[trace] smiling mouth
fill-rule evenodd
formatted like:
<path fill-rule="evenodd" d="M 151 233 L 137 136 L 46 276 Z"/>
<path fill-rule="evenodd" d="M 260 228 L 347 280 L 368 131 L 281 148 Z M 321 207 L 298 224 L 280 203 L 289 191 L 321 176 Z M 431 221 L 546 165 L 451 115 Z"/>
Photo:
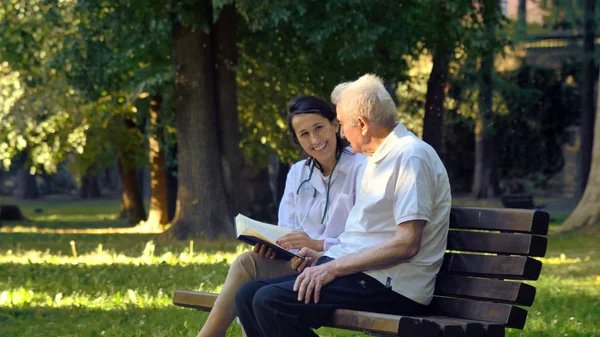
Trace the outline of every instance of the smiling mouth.
<path fill-rule="evenodd" d="M 319 151 L 325 148 L 327 144 L 327 142 L 326 142 L 321 145 L 317 147 L 313 147 L 313 150 L 318 151 Z"/>

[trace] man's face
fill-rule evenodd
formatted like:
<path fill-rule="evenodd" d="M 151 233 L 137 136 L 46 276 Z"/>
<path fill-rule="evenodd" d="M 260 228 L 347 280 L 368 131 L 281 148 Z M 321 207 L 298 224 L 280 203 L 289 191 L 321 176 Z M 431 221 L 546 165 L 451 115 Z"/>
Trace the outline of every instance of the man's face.
<path fill-rule="evenodd" d="M 351 146 L 354 153 L 362 153 L 362 149 L 364 148 L 364 144 L 365 138 L 361 132 L 360 124 L 358 120 L 351 120 L 347 117 L 345 112 L 343 106 L 338 105 L 336 108 L 338 121 L 340 122 L 341 126 L 341 137 L 347 139 Z"/>

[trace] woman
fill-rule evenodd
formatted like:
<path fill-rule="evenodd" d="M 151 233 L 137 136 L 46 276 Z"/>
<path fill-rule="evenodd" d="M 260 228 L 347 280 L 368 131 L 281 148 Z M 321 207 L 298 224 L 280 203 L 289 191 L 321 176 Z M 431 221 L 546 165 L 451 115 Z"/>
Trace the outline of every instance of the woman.
<path fill-rule="evenodd" d="M 280 205 L 278 226 L 290 227 L 293 231 L 280 238 L 276 243 L 289 250 L 298 250 L 304 247 L 308 247 L 318 251 L 323 251 L 338 243 L 338 236 L 343 232 L 346 220 L 355 200 L 356 180 L 364 159 L 363 155 L 354 155 L 349 148 L 345 148 L 338 132 L 339 126 L 335 112 L 324 100 L 311 96 L 303 96 L 290 100 L 287 112 L 288 128 L 295 143 L 301 146 L 309 157 L 293 165 L 287 176 L 285 191 Z M 234 301 L 237 290 L 245 283 L 251 280 L 279 277 L 298 273 L 291 266 L 290 261 L 275 260 L 275 252 L 263 246 L 256 245 L 253 252 L 242 253 L 232 264 L 222 290 L 215 303 L 204 326 L 197 337 L 216 336 L 224 336 L 229 325 L 236 316 Z"/>

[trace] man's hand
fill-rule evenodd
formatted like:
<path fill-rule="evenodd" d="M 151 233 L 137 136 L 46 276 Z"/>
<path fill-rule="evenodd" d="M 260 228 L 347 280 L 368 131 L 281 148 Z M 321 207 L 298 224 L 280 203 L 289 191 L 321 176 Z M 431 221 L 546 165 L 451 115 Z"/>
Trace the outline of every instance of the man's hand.
<path fill-rule="evenodd" d="M 276 251 L 271 248 L 268 248 L 267 246 L 256 243 L 253 249 L 253 252 L 264 258 L 275 259 L 276 255 Z"/>
<path fill-rule="evenodd" d="M 314 267 L 307 267 L 297 278 L 294 285 L 293 290 L 298 292 L 298 301 L 308 304 L 311 300 L 313 296 L 315 304 L 319 302 L 320 294 L 321 289 L 327 284 L 334 280 L 336 277 L 333 271 L 333 267 L 335 266 L 335 261 L 331 261 Z"/>
<path fill-rule="evenodd" d="M 318 252 L 306 247 L 300 250 L 296 255 L 304 257 L 304 259 L 293 257 L 291 261 L 291 265 L 293 269 L 300 273 L 307 267 L 313 266 L 316 262 L 325 252 Z"/>
<path fill-rule="evenodd" d="M 319 240 L 314 240 L 307 236 L 307 234 L 303 232 L 291 232 L 284 235 L 277 240 L 276 243 L 281 246 L 285 249 L 289 250 L 294 249 L 300 249 L 306 247 L 310 248 L 314 250 L 323 250 L 323 241 Z M 320 243 L 320 247 L 318 247 Z"/>

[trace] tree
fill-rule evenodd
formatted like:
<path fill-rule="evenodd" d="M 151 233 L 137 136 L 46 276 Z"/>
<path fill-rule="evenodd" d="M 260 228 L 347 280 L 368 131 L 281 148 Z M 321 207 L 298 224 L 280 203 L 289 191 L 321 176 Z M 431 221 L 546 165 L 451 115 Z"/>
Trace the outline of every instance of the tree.
<path fill-rule="evenodd" d="M 167 200 L 166 154 L 161 141 L 164 136 L 164 128 L 161 124 L 160 117 L 162 98 L 160 95 L 155 95 L 150 103 L 150 123 L 153 129 L 150 133 L 149 140 L 149 148 L 151 183 L 151 197 L 149 215 L 145 225 L 152 229 L 157 230 L 164 226 L 168 223 Z"/>
<path fill-rule="evenodd" d="M 450 62 L 455 59 L 455 48 L 464 49 L 466 44 L 473 39 L 472 25 L 466 20 L 476 9 L 471 2 L 458 2 L 450 5 L 445 1 L 438 1 L 437 9 L 431 13 L 428 21 L 435 30 L 425 31 L 425 46 L 429 48 L 432 55 L 432 69 L 427 84 L 427 89 L 423 122 L 423 140 L 433 147 L 439 154 L 442 149 L 444 114 L 444 103 L 446 96 L 445 92 L 449 73 Z M 449 22 L 456 22 L 455 29 L 445 29 Z"/>
<path fill-rule="evenodd" d="M 80 198 L 84 199 L 101 197 L 101 192 L 98 180 L 98 175 L 94 173 L 90 170 L 85 173 L 81 178 Z"/>
<path fill-rule="evenodd" d="M 595 108 L 594 91 L 596 83 L 597 62 L 595 58 L 596 20 L 596 0 L 585 0 L 585 9 L 584 14 L 585 18 L 584 33 L 584 69 L 582 73 L 584 77 L 582 89 L 581 130 L 581 135 L 580 160 L 577 173 L 578 181 L 577 191 L 580 196 L 586 188 L 592 159 L 592 148 L 594 140 L 594 128 L 593 130 Z"/>
<path fill-rule="evenodd" d="M 493 97 L 494 93 L 493 84 L 494 58 L 498 47 L 496 35 L 496 26 L 498 23 L 498 18 L 499 6 L 497 1 L 486 1 L 481 3 L 481 23 L 483 27 L 482 37 L 484 46 L 481 55 L 478 106 L 475 130 L 475 158 L 474 173 L 472 189 L 472 195 L 478 199 L 482 199 L 493 197 L 499 194 L 498 176 L 496 170 L 496 158 L 495 131 L 493 127 L 494 118 L 493 105 Z"/>
<path fill-rule="evenodd" d="M 70 132 L 78 127 L 75 107 L 79 102 L 75 91 L 68 84 L 65 74 L 52 63 L 55 57 L 63 51 L 65 36 L 73 33 L 75 22 L 73 14 L 74 3 L 68 1 L 57 4 L 51 1 L 35 0 L 16 0 L 3 4 L 0 14 L 0 58 L 3 62 L 0 66 L 0 86 L 2 90 L 0 97 L 0 155 L 5 169 L 9 169 L 12 160 L 27 148 L 26 171 L 32 174 L 43 171 L 50 173 L 56 171 L 56 167 L 64 158 L 64 153 L 81 147 L 81 140 Z"/>
<path fill-rule="evenodd" d="M 215 238 L 223 234 L 233 237 L 233 225 L 224 184 L 217 132 L 218 121 L 215 112 L 216 104 L 214 82 L 214 43 L 211 38 L 213 11 L 211 4 L 206 1 L 194 1 L 190 8 L 200 25 L 178 20 L 174 23 L 173 34 L 173 58 L 175 70 L 175 101 L 174 110 L 177 121 L 178 167 L 178 201 L 176 214 L 169 232 L 178 238 L 184 238 L 189 235 Z"/>
<path fill-rule="evenodd" d="M 441 44 L 433 51 L 433 65 L 427 85 L 427 90 L 425 108 L 425 113 L 423 123 L 423 140 L 433 147 L 438 153 L 441 149 L 443 136 L 443 114 L 445 95 L 445 90 L 452 51 L 447 45 Z"/>
<path fill-rule="evenodd" d="M 91 0 L 78 1 L 79 35 L 73 39 L 71 53 L 65 53 L 65 58 L 76 61 L 70 72 L 71 82 L 84 93 L 91 106 L 86 118 L 93 123 L 96 134 L 87 133 L 88 137 L 95 136 L 96 144 L 103 144 L 103 151 L 99 151 L 91 145 L 87 147 L 85 152 L 92 160 L 100 154 L 111 153 L 118 156 L 119 170 L 123 188 L 122 215 L 129 215 L 128 223 L 135 224 L 146 219 L 143 201 L 134 170 L 150 162 L 152 191 L 150 206 L 150 218 L 145 225 L 155 229 L 166 223 L 166 208 L 164 179 L 159 178 L 165 175 L 164 144 L 163 131 L 170 121 L 168 116 L 171 105 L 168 101 L 172 92 L 166 84 L 172 81 L 171 63 L 169 59 L 171 26 L 170 17 L 163 8 L 133 1 L 110 2 Z M 144 146 L 147 131 L 150 154 L 145 153 Z M 166 98 L 167 104 L 149 104 L 148 96 L 152 97 L 152 103 L 162 102 Z"/>
<path fill-rule="evenodd" d="M 586 227 L 596 226 L 600 225 L 600 135 L 600 104 L 596 109 L 596 116 L 594 126 L 594 140 L 592 148 L 591 163 L 590 171 L 585 190 L 578 204 L 575 209 L 565 221 L 558 229 L 559 232 L 569 231 L 579 229 Z M 600 98 L 600 88 L 598 88 L 597 97 Z"/>
<path fill-rule="evenodd" d="M 39 199 L 40 195 L 37 184 L 36 179 L 34 175 L 30 173 L 29 166 L 27 163 L 29 155 L 27 149 L 21 153 L 21 160 L 22 166 L 18 173 L 19 179 L 19 183 L 20 197 L 27 200 Z"/>
<path fill-rule="evenodd" d="M 220 11 L 212 32 L 216 67 L 215 72 L 216 109 L 218 118 L 218 132 L 219 148 L 221 153 L 223 173 L 229 208 L 231 218 L 246 209 L 246 201 L 239 192 L 243 187 L 240 173 L 243 165 L 240 147 L 241 137 L 239 127 L 238 96 L 236 78 L 236 68 L 238 64 L 237 34 L 238 28 L 238 18 L 235 6 L 235 0 L 233 3 L 225 5 Z"/>
<path fill-rule="evenodd" d="M 518 5 L 518 9 L 517 28 L 516 30 L 518 38 L 521 39 L 525 38 L 527 34 L 527 0 L 519 0 Z"/>

